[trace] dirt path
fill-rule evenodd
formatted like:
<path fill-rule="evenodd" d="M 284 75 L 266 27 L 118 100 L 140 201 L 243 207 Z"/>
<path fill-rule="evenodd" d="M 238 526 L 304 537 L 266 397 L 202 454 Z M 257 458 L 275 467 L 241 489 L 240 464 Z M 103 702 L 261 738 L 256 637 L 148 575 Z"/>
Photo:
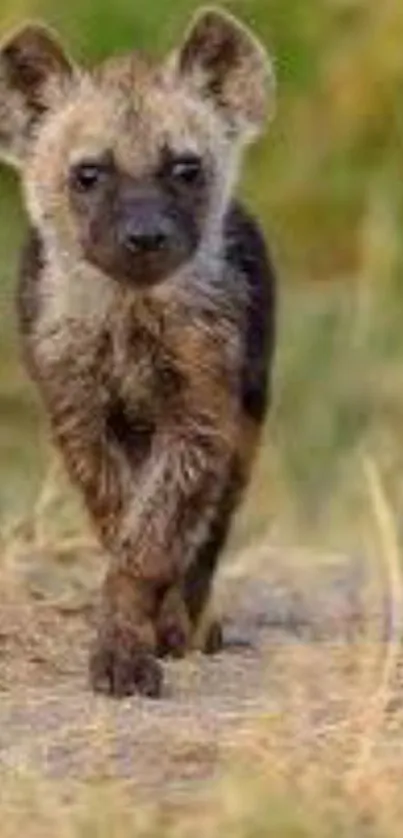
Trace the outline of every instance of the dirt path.
<path fill-rule="evenodd" d="M 282 709 L 284 661 L 289 652 L 305 646 L 322 648 L 324 663 L 328 644 L 344 646 L 362 631 L 367 612 L 367 584 L 361 564 L 337 559 L 315 567 L 306 565 L 300 555 L 292 560 L 263 547 L 264 574 L 256 561 L 252 576 L 234 571 L 223 576 L 217 591 L 229 616 L 225 624 L 226 649 L 213 659 L 194 653 L 187 660 L 166 664 L 166 688 L 163 700 L 154 703 L 134 698 L 119 702 L 92 695 L 87 684 L 86 665 L 91 629 L 91 611 L 61 609 L 58 604 L 35 600 L 14 590 L 4 593 L 0 617 L 0 767 L 26 766 L 51 777 L 78 779 L 95 775 L 127 777 L 145 792 L 157 788 L 162 795 L 196 786 L 220 771 L 220 757 L 227 752 L 235 735 L 246 730 L 265 714 Z M 382 633 L 382 618 L 376 629 Z"/>

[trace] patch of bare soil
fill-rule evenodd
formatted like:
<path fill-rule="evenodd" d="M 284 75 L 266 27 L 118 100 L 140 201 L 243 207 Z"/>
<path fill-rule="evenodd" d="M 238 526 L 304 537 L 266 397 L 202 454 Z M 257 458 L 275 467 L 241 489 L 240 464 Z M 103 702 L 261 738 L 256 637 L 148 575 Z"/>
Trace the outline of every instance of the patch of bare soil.
<path fill-rule="evenodd" d="M 297 689 L 301 671 L 298 663 L 302 649 L 315 650 L 310 672 L 317 716 L 330 699 L 323 678 L 330 655 L 350 648 L 367 633 L 369 622 L 379 648 L 384 642 L 387 623 L 383 598 L 373 598 L 364 567 L 357 561 L 337 558 L 316 565 L 299 553 L 291 557 L 264 546 L 225 571 L 217 587 L 217 598 L 225 614 L 225 649 L 214 658 L 195 653 L 182 661 L 164 664 L 166 684 L 163 700 L 149 701 L 134 698 L 118 701 L 91 694 L 87 681 L 87 657 L 93 622 L 92 607 L 68 607 L 67 600 L 31 592 L 22 575 L 16 586 L 3 585 L 0 618 L 0 767 L 25 766 L 53 778 L 79 780 L 96 776 L 125 778 L 146 793 L 157 791 L 162 796 L 199 787 L 219 773 L 223 755 L 231 754 L 231 743 L 267 715 L 280 712 L 293 678 Z"/>

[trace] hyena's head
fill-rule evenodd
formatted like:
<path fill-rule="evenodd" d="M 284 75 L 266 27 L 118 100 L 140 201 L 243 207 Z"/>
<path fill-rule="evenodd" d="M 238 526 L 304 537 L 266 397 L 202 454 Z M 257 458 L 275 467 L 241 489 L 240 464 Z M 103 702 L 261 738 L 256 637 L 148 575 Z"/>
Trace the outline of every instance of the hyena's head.
<path fill-rule="evenodd" d="M 62 254 L 75 263 L 84 261 L 116 279 L 140 284 L 158 281 L 175 271 L 219 235 L 242 149 L 263 125 L 273 85 L 271 67 L 262 47 L 249 32 L 226 13 L 208 8 L 197 15 L 180 47 L 158 65 L 136 54 L 111 59 L 89 72 L 73 65 L 52 33 L 39 25 L 27 25 L 0 45 L 0 155 L 19 167 L 31 219 L 52 254 Z"/>

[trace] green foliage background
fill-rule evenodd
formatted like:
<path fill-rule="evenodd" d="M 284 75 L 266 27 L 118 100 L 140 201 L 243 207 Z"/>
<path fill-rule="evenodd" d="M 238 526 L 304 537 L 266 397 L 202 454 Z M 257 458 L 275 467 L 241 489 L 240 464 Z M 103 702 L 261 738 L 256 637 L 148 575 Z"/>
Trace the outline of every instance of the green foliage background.
<path fill-rule="evenodd" d="M 361 540 L 367 516 L 361 465 L 363 455 L 377 459 L 394 504 L 401 502 L 403 387 L 402 293 L 403 249 L 400 231 L 403 218 L 403 5 L 400 0 L 237 0 L 224 4 L 254 28 L 275 58 L 278 81 L 277 118 L 266 137 L 250 152 L 241 189 L 250 204 L 263 221 L 280 277 L 279 347 L 275 381 L 275 400 L 252 502 L 240 530 L 240 537 L 259 534 L 269 526 L 288 537 L 296 530 L 333 543 Z M 3 516 L 28 511 L 46 469 L 47 451 L 42 416 L 19 360 L 13 306 L 18 248 L 25 230 L 15 175 L 0 171 L 0 500 Z M 42 17 L 59 30 L 77 58 L 89 63 L 109 53 L 139 47 L 160 55 L 175 43 L 199 3 L 187 0 L 55 0 L 1 0 L 0 33 L 28 17 Z"/>

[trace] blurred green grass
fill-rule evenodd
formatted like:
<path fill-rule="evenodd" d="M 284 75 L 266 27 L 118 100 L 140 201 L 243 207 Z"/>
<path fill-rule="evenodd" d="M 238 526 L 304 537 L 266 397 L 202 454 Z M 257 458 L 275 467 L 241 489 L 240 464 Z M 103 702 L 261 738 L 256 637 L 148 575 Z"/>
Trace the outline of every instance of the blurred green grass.
<path fill-rule="evenodd" d="M 393 505 L 402 501 L 400 431 L 403 415 L 403 296 L 402 292 L 403 248 L 400 232 L 403 219 L 403 190 L 401 185 L 403 109 L 400 104 L 403 87 L 403 6 L 399 0 L 308 0 L 302 5 L 289 0 L 235 0 L 224 4 L 255 29 L 275 57 L 278 79 L 278 114 L 271 130 L 250 153 L 240 189 L 265 226 L 280 279 L 279 344 L 275 376 L 274 405 L 251 500 L 238 526 L 237 537 L 240 543 L 271 528 L 279 537 L 316 539 L 332 546 L 361 543 L 366 523 L 359 462 L 363 451 L 369 449 L 382 469 Z M 18 246 L 23 238 L 24 223 L 15 176 L 0 170 L 0 317 L 0 502 L 3 515 L 27 513 L 45 472 L 48 455 L 42 414 L 20 364 L 13 311 Z M 70 0 L 68 5 L 52 0 L 3 0 L 0 15 L 0 32 L 28 17 L 42 17 L 59 30 L 79 60 L 96 61 L 111 52 L 139 47 L 160 55 L 174 44 L 199 3 L 189 0 L 137 0 Z"/>

